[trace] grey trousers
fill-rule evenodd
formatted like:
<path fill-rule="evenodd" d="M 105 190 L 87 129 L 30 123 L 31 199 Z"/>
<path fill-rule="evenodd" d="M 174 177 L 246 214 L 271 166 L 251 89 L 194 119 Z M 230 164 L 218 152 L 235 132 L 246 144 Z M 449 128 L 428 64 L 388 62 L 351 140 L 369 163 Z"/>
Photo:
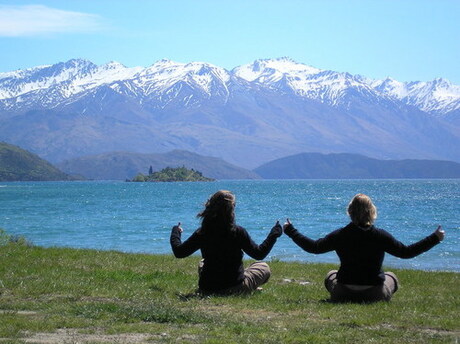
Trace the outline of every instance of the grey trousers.
<path fill-rule="evenodd" d="M 382 285 L 372 286 L 351 285 L 339 283 L 337 280 L 337 270 L 332 270 L 327 275 L 325 279 L 325 287 L 330 293 L 331 297 L 331 301 L 338 302 L 364 302 L 389 301 L 394 293 L 398 290 L 399 282 L 395 274 L 391 272 L 385 272 L 385 280 Z"/>

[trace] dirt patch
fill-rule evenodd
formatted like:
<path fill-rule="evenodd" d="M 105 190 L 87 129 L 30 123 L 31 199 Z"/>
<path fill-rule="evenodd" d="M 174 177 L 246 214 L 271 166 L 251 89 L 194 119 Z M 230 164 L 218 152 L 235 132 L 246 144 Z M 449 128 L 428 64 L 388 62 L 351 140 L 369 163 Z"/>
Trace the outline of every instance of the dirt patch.
<path fill-rule="evenodd" d="M 8 310 L 0 310 L 0 314 L 14 315 L 18 314 L 19 315 L 34 315 L 38 314 L 37 312 L 33 311 L 26 311 Z"/>
<path fill-rule="evenodd" d="M 460 341 L 460 331 L 456 330 L 446 330 L 430 328 L 415 327 L 411 327 L 411 331 L 416 332 L 424 333 L 432 335 L 437 335 L 453 337 L 456 341 L 454 342 Z M 373 326 L 366 326 L 365 328 L 376 330 L 384 329 L 387 330 L 399 331 L 404 328 L 399 326 L 395 326 L 388 324 L 379 324 L 381 325 Z"/>
<path fill-rule="evenodd" d="M 142 344 L 155 342 L 162 338 L 167 338 L 167 333 L 157 334 L 133 333 L 127 333 L 111 335 L 94 333 L 96 334 L 79 333 L 77 330 L 67 329 L 61 329 L 51 333 L 24 333 L 26 337 L 20 339 L 26 343 L 43 344 L 58 344 L 91 343 L 105 343 Z"/>

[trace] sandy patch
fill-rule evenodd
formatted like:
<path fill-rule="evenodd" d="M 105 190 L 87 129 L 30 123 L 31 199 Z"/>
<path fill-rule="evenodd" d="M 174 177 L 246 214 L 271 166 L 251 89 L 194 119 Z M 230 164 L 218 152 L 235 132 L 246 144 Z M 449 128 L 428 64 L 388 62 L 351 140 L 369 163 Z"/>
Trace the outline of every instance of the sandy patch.
<path fill-rule="evenodd" d="M 26 311 L 8 310 L 0 310 L 0 314 L 6 314 L 17 315 L 15 314 L 22 315 L 35 315 L 38 313 L 34 311 Z"/>
<path fill-rule="evenodd" d="M 64 344 L 97 343 L 108 343 L 139 344 L 156 342 L 160 339 L 169 336 L 165 333 L 159 334 L 131 333 L 127 333 L 110 335 L 104 334 L 94 334 L 80 333 L 76 330 L 70 329 L 61 329 L 51 333 L 25 333 L 26 337 L 20 339 L 26 343 L 43 344 Z"/>

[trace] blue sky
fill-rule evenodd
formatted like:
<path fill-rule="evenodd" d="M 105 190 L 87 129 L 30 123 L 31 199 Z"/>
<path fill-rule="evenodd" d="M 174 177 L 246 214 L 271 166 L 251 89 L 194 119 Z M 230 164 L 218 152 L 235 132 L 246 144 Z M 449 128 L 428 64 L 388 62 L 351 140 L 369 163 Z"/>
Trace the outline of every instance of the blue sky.
<path fill-rule="evenodd" d="M 290 57 L 299 62 L 319 68 L 358 74 L 373 78 L 383 78 L 390 76 L 401 81 L 428 81 L 440 76 L 460 85 L 460 0 L 366 0 L 358 1 L 298 0 L 244 0 L 195 0 L 142 0 L 120 1 L 115 0 L 33 1 L 0 1 L 0 72 L 66 61 L 72 58 L 85 58 L 97 64 L 117 61 L 129 67 L 150 65 L 163 57 L 179 62 L 203 61 L 229 69 L 262 58 Z"/>

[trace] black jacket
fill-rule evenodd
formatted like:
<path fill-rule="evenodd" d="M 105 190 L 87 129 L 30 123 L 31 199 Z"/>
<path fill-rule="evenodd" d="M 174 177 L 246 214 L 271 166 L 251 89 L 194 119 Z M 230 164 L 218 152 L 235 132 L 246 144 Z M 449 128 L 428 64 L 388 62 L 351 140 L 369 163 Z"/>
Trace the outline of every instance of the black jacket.
<path fill-rule="evenodd" d="M 279 224 L 274 226 L 262 244 L 258 245 L 253 241 L 248 233 L 243 227 L 235 225 L 231 230 L 226 230 L 219 228 L 212 228 L 206 233 L 200 228 L 195 231 L 187 240 L 182 243 L 180 230 L 177 226 L 173 227 L 171 234 L 170 241 L 173 252 L 176 257 L 181 258 L 187 257 L 199 249 L 204 259 L 204 263 L 199 282 L 199 288 L 204 291 L 213 292 L 217 292 L 237 285 L 243 281 L 244 277 L 243 256 L 243 251 L 251 257 L 258 260 L 264 259 L 268 254 L 274 245 L 277 239 L 282 233 L 282 229 Z"/>
<path fill-rule="evenodd" d="M 365 285 L 377 285 L 382 284 L 385 278 L 382 268 L 385 252 L 400 258 L 412 258 L 430 249 L 434 246 L 439 243 L 439 239 L 434 233 L 427 237 L 411 245 L 407 246 L 394 238 L 391 234 L 384 230 L 373 226 L 365 227 L 360 227 L 352 223 L 335 231 L 322 238 L 315 241 L 301 234 L 291 225 L 285 228 L 285 233 L 292 238 L 295 243 L 306 251 L 312 253 L 323 253 L 331 251 L 336 251 L 341 263 L 337 276 L 338 282 L 346 284 Z"/>

